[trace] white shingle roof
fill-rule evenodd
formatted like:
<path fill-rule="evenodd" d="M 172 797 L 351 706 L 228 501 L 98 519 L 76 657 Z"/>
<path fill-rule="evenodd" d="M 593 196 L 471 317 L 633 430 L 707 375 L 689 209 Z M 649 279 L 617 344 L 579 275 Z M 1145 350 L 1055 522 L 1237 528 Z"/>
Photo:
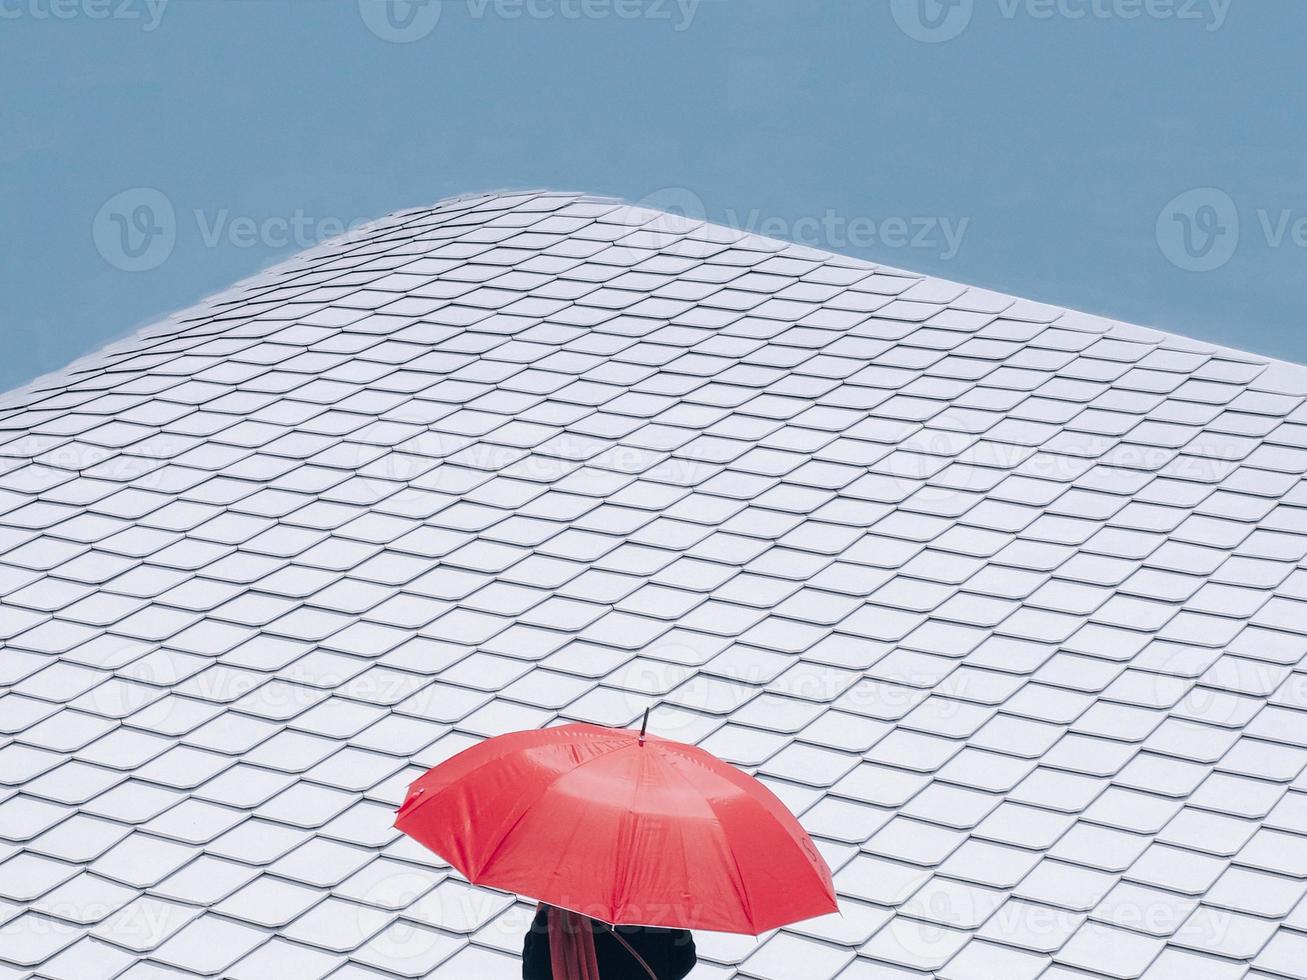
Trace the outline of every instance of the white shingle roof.
<path fill-rule="evenodd" d="M 419 772 L 484 736 L 565 719 L 625 725 L 657 701 L 652 727 L 756 770 L 809 827 L 833 867 L 845 914 L 761 938 L 702 936 L 698 980 L 795 980 L 1307 977 L 1307 407 L 1307 370 L 1118 323 L 576 194 L 464 197 L 386 219 L 355 238 L 321 247 L 4 400 L 0 428 L 0 978 L 512 978 L 528 906 L 468 888 L 390 826 L 404 786 Z"/>

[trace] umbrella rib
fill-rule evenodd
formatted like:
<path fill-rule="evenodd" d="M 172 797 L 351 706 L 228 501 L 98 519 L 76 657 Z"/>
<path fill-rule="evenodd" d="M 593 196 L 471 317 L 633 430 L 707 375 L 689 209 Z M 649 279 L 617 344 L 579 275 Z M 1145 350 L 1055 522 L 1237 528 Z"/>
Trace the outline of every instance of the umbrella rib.
<path fill-rule="evenodd" d="M 508 838 L 526 818 L 536 803 L 554 788 L 556 783 L 589 764 L 604 758 L 629 746 L 625 743 L 616 745 L 609 750 L 581 761 L 565 772 L 561 773 L 542 788 L 521 811 L 509 826 L 503 830 L 478 870 L 477 878 L 492 865 Z"/>
<path fill-rule="evenodd" d="M 557 880 L 564 861 L 571 847 L 573 842 L 581 831 L 580 821 L 573 821 L 570 827 L 566 843 L 558 848 L 555 853 L 550 874 L 551 882 Z M 576 907 L 570 909 L 578 914 L 593 918 L 595 910 L 592 902 L 584 909 Z M 569 895 L 568 902 L 575 906 L 580 906 L 582 903 L 576 901 Z M 612 915 L 614 908 L 605 908 L 606 915 Z"/>
<path fill-rule="evenodd" d="M 735 873 L 736 890 L 751 928 L 755 925 L 752 905 L 745 883 L 743 873 L 725 830 L 721 817 L 708 794 L 702 791 L 691 781 L 687 775 L 675 766 L 668 766 L 667 770 L 671 772 L 701 798 L 713 816 L 716 830 Z M 699 760 L 684 752 L 674 752 L 677 756 L 694 764 L 703 771 L 715 775 L 712 771 L 703 766 Z"/>
<path fill-rule="evenodd" d="M 735 870 L 738 890 L 746 916 L 751 928 L 756 928 L 756 924 L 751 899 L 745 884 L 743 872 L 730 840 L 725 831 L 716 807 L 711 799 L 705 795 L 704 800 L 717 819 L 717 826 L 720 831 L 725 849 Z"/>
<path fill-rule="evenodd" d="M 614 913 L 626 907 L 630 891 L 631 869 L 637 857 L 633 852 L 637 839 L 636 831 L 640 822 L 636 810 L 636 804 L 644 787 L 644 777 L 647 770 L 645 762 L 649 757 L 641 745 L 642 750 L 638 758 L 638 773 L 631 788 L 631 797 L 627 810 L 629 837 L 626 853 L 620 860 L 620 866 L 613 869 L 614 877 L 612 900 Z"/>

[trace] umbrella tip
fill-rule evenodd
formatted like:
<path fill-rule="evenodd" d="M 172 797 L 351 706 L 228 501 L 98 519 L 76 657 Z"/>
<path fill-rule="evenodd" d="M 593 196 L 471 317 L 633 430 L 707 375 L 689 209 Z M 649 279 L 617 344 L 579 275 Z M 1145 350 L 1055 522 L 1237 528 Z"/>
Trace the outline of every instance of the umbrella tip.
<path fill-rule="evenodd" d="M 643 746 L 645 744 L 647 727 L 649 716 L 652 706 L 648 706 L 645 710 L 639 736 L 639 745 Z"/>

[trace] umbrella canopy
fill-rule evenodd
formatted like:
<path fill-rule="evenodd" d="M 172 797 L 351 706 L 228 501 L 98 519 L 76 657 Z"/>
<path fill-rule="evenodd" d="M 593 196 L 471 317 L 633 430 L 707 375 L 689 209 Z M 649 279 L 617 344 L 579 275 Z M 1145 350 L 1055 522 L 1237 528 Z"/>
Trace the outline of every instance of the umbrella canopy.
<path fill-rule="evenodd" d="M 613 924 L 703 929 L 755 935 L 792 922 L 834 912 L 838 908 L 829 869 L 804 830 L 780 800 L 757 780 L 694 746 L 626 730 L 576 724 L 504 735 L 477 744 L 429 771 L 411 785 L 394 825 L 445 859 L 473 883 L 510 891 Z"/>

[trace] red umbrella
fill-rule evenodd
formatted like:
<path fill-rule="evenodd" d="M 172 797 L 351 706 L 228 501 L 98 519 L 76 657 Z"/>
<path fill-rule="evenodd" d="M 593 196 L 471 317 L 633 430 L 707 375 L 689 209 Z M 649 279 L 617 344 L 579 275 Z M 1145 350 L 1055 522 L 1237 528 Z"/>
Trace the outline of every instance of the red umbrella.
<path fill-rule="evenodd" d="M 702 929 L 756 935 L 776 927 L 838 910 L 829 869 L 806 833 L 780 800 L 757 780 L 696 747 L 628 730 L 574 724 L 505 735 L 479 743 L 427 772 L 411 785 L 394 825 L 445 859 L 471 882 L 525 895 L 612 924 Z"/>

